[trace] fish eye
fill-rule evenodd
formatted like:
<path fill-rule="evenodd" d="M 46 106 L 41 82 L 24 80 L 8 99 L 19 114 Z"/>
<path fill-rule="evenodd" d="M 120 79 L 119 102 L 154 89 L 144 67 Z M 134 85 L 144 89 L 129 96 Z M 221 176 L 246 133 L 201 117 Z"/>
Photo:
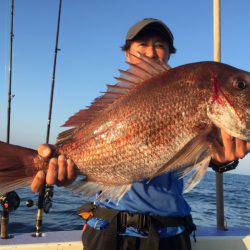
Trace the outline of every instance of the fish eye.
<path fill-rule="evenodd" d="M 241 79 L 237 79 L 234 84 L 234 85 L 237 89 L 242 90 L 246 88 L 246 82 L 245 81 Z"/>

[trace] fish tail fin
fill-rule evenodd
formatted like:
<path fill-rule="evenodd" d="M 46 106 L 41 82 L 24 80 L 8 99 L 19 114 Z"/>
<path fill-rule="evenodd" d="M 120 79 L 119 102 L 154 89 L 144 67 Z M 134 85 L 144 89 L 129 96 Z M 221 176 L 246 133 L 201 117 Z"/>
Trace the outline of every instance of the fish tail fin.
<path fill-rule="evenodd" d="M 35 164 L 34 160 L 37 155 L 36 151 L 31 149 L 10 144 L 6 143 L 0 141 L 0 194 L 4 194 L 15 189 L 26 186 L 30 184 L 33 178 L 35 171 Z"/>

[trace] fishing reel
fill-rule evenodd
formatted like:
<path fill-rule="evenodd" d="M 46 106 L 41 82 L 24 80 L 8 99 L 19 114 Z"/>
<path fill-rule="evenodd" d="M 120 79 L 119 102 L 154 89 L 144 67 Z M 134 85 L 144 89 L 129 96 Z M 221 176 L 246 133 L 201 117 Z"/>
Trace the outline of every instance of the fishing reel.
<path fill-rule="evenodd" d="M 52 206 L 52 202 L 53 202 L 52 198 L 54 193 L 54 187 L 51 185 L 45 185 L 39 195 L 37 203 L 32 200 L 28 200 L 26 201 L 26 205 L 27 207 L 31 207 L 35 204 L 38 208 L 36 220 L 36 226 L 35 224 L 36 231 L 30 235 L 32 235 L 32 237 L 42 237 L 43 235 L 42 231 L 41 233 L 42 221 L 42 216 L 44 211 L 46 214 L 49 213 L 50 209 Z"/>
<path fill-rule="evenodd" d="M 53 200 L 52 200 L 54 192 L 54 186 L 50 185 L 46 185 L 45 191 L 44 200 L 43 208 L 45 213 L 49 213 L 50 209 L 51 209 Z"/>
<path fill-rule="evenodd" d="M 53 200 L 52 200 L 54 192 L 54 186 L 50 185 L 46 185 L 45 188 L 44 192 L 44 196 L 39 196 L 39 200 L 34 202 L 34 201 L 30 199 L 26 201 L 26 205 L 27 207 L 31 207 L 35 205 L 39 208 L 43 209 L 43 210 L 46 214 L 49 213 L 50 210 L 52 206 Z"/>
<path fill-rule="evenodd" d="M 11 212 L 15 210 L 19 207 L 20 203 L 20 199 L 18 195 L 15 191 L 10 191 L 12 192 L 9 192 L 4 195 L 0 194 L 0 204 L 3 208 L 3 209 L 1 217 L 1 238 L 4 239 L 12 238 L 14 236 L 12 235 L 8 235 L 7 228 L 9 220 L 9 212 Z"/>
<path fill-rule="evenodd" d="M 10 191 L 12 192 L 9 192 L 4 195 L 0 195 L 0 205 L 4 208 L 2 209 L 9 211 L 7 212 L 11 212 L 15 210 L 19 207 L 20 203 L 20 199 L 18 195 L 15 191 Z"/>

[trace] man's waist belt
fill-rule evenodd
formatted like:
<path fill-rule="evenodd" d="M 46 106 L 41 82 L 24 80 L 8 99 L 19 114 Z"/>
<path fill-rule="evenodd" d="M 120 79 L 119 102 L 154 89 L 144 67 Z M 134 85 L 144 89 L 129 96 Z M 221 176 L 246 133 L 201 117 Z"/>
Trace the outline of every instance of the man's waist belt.
<path fill-rule="evenodd" d="M 194 223 L 193 223 L 191 215 L 186 216 L 182 217 L 173 217 L 153 216 L 142 214 L 136 213 L 122 212 L 115 210 L 99 207 L 92 204 L 85 204 L 78 209 L 78 214 L 86 215 L 86 212 L 91 215 L 89 219 L 94 217 L 99 218 L 110 223 L 112 226 L 114 222 L 116 226 L 117 239 L 120 239 L 120 234 L 124 233 L 127 227 L 132 227 L 137 228 L 140 232 L 147 231 L 149 236 L 141 242 L 141 249 L 146 250 L 157 250 L 159 247 L 160 237 L 158 233 L 156 228 L 173 227 L 183 226 L 185 229 L 185 233 L 190 234 L 197 229 Z M 119 246 L 119 242 L 117 245 Z"/>
<path fill-rule="evenodd" d="M 98 207 L 93 204 L 85 204 L 78 209 L 78 215 L 82 214 L 86 215 L 86 213 L 90 214 L 93 219 L 93 217 L 101 219 L 110 223 L 117 216 L 117 221 L 118 231 L 121 233 L 125 231 L 127 227 L 133 227 L 140 231 L 148 231 L 152 225 L 158 228 L 172 227 L 176 227 L 183 226 L 190 233 L 196 229 L 196 227 L 192 220 L 191 214 L 183 217 L 154 216 L 145 214 L 137 213 L 123 212 L 102 207 Z"/>
<path fill-rule="evenodd" d="M 176 217 L 158 216 L 154 216 L 145 214 L 133 213 L 124 212 L 120 212 L 117 217 L 118 221 L 118 225 L 120 226 L 120 232 L 124 232 L 127 227 L 133 227 L 137 229 L 139 231 L 149 231 L 149 229 L 152 223 L 156 228 L 177 227 L 182 226 L 191 233 L 195 228 L 191 215 L 186 216 L 182 217 Z"/>

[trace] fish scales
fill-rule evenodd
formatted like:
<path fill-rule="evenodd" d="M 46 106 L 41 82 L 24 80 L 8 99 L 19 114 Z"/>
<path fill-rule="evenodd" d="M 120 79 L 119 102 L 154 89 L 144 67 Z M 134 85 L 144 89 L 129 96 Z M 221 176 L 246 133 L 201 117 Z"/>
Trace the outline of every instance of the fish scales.
<path fill-rule="evenodd" d="M 116 184 L 130 183 L 134 180 L 152 176 L 159 168 L 163 164 L 170 160 L 174 153 L 179 151 L 184 145 L 196 135 L 191 127 L 196 125 L 198 120 L 206 118 L 205 108 L 201 108 L 201 101 L 204 96 L 208 96 L 207 92 L 203 90 L 203 96 L 198 92 L 202 92 L 195 85 L 195 81 L 187 83 L 182 79 L 175 79 L 171 82 L 171 73 L 167 72 L 158 79 L 146 84 L 127 98 L 125 98 L 116 103 L 96 120 L 85 129 L 90 133 L 84 136 L 89 137 L 92 139 L 84 144 L 80 140 L 77 145 L 78 151 L 72 150 L 66 156 L 72 158 L 85 174 L 92 180 L 103 183 L 108 179 L 109 183 Z M 196 97 L 191 99 L 189 98 L 182 100 L 185 95 Z M 76 131 L 75 139 L 84 137 L 83 135 L 78 136 Z M 61 150 L 64 152 L 64 145 Z M 79 152 L 82 153 L 79 159 Z M 95 131 L 100 132 L 95 135 Z M 176 90 L 176 86 L 181 86 L 177 89 Z"/>

